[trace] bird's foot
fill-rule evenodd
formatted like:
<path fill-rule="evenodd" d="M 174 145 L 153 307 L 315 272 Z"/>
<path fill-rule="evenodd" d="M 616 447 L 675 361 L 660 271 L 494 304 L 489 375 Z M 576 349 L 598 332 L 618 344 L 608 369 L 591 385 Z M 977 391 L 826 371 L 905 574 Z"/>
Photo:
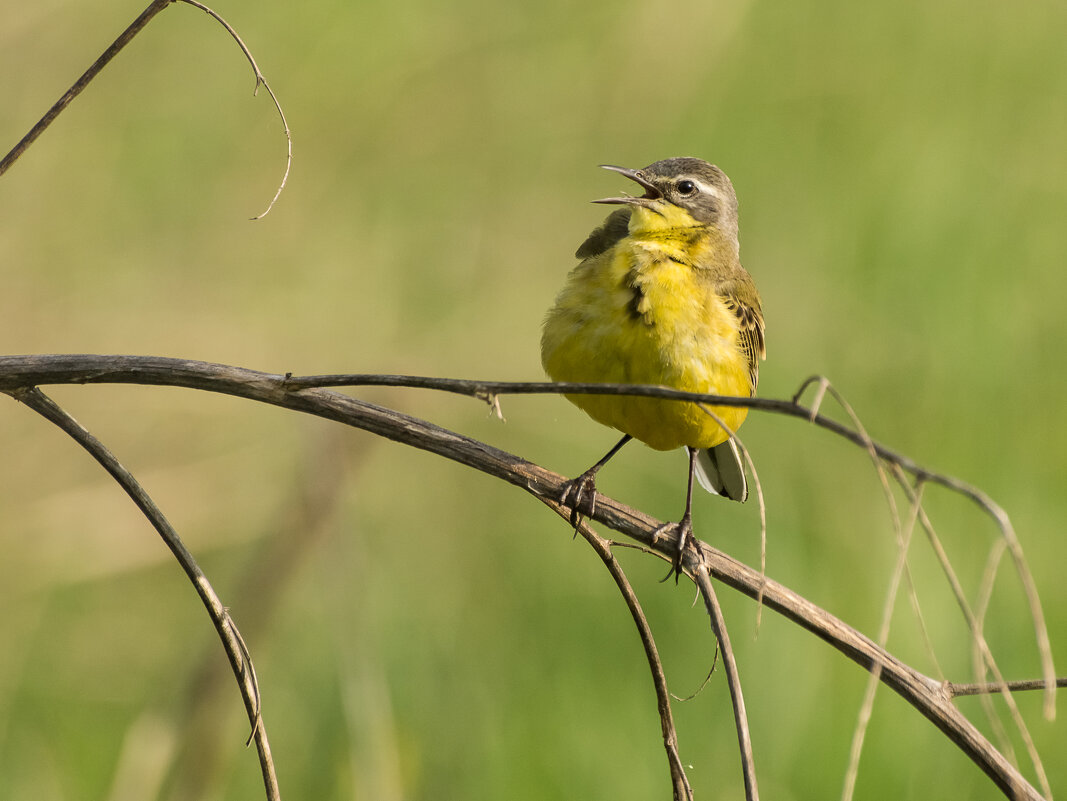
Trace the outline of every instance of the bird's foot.
<path fill-rule="evenodd" d="M 677 584 L 682 572 L 682 559 L 686 549 L 693 543 L 694 539 L 691 516 L 687 513 L 680 521 L 665 524 L 654 531 L 652 537 L 653 543 L 657 543 L 663 537 L 677 536 L 678 544 L 671 565 L 671 569 L 661 581 L 666 581 L 673 575 Z"/>
<path fill-rule="evenodd" d="M 596 470 L 589 470 L 564 484 L 559 503 L 570 508 L 569 521 L 575 530 L 575 536 L 584 516 L 592 516 L 595 510 L 596 490 L 595 480 Z"/>

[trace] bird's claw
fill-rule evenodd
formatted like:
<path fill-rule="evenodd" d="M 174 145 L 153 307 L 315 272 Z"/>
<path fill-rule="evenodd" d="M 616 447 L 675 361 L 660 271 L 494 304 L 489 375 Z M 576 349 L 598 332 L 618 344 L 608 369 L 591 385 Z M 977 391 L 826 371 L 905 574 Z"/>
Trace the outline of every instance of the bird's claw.
<path fill-rule="evenodd" d="M 682 572 L 682 560 L 685 550 L 693 543 L 694 539 L 691 518 L 683 515 L 682 521 L 667 523 L 657 528 L 652 534 L 653 544 L 663 537 L 668 537 L 672 534 L 676 534 L 678 541 L 677 548 L 671 562 L 671 569 L 661 581 L 666 581 L 673 575 L 677 584 Z"/>
<path fill-rule="evenodd" d="M 562 505 L 570 508 L 569 521 L 575 530 L 575 536 L 584 516 L 590 517 L 595 513 L 596 488 L 594 471 L 588 471 L 567 482 L 564 486 L 560 501 Z"/>

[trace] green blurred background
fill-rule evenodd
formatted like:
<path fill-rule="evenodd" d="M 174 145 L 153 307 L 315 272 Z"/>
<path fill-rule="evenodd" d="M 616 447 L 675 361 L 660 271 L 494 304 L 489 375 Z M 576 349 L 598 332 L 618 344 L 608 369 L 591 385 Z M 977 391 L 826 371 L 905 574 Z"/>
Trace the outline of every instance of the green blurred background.
<path fill-rule="evenodd" d="M 1066 673 L 1067 421 L 1061 412 L 1067 293 L 1067 8 L 1060 2 L 632 2 L 277 3 L 221 2 L 215 8 L 239 30 L 283 103 L 295 141 L 292 178 L 275 211 L 256 223 L 284 170 L 285 140 L 271 105 L 228 35 L 198 10 L 177 4 L 158 16 L 0 182 L 0 311 L 4 353 L 137 353 L 211 360 L 275 372 L 381 372 L 539 380 L 538 329 L 583 237 L 605 214 L 587 202 L 626 187 L 596 164 L 642 165 L 672 155 L 701 155 L 727 170 L 741 198 L 742 257 L 763 293 L 769 350 L 760 394 L 787 398 L 810 373 L 829 375 L 880 441 L 985 488 L 1012 514 L 1041 591 L 1060 674 Z M 597 558 L 543 507 L 521 492 L 442 459 L 294 413 L 181 389 L 92 385 L 51 391 L 137 474 L 187 540 L 245 633 L 255 659 L 284 797 L 295 799 L 667 798 L 670 791 L 648 671 L 628 615 Z M 49 424 L 12 402 L 0 405 L 0 799 L 256 798 L 262 790 L 236 689 L 202 607 L 157 536 L 97 466 Z M 864 454 L 796 421 L 755 413 L 742 432 L 758 464 L 769 509 L 768 573 L 865 631 L 875 632 L 894 556 L 890 518 Z M 768 612 L 757 635 L 754 603 L 722 591 L 745 687 L 762 791 L 770 799 L 820 799 L 838 796 L 866 675 L 827 646 Z M 0 150 L 7 151 L 142 7 L 46 0 L 0 10 Z M 615 438 L 557 397 L 504 398 L 504 424 L 476 402 L 411 389 L 357 393 L 575 475 L 600 456 Z M 857 798 L 1000 798 L 993 785 L 919 714 L 886 690 L 879 694 L 859 776 Z M 674 692 L 687 695 L 699 685 L 714 654 L 705 619 L 688 589 L 657 583 L 663 564 L 621 552 L 652 619 Z M 675 705 L 684 758 L 699 799 L 742 796 L 729 699 L 719 675 L 696 701 Z M 681 513 L 684 458 L 631 445 L 602 476 L 601 490 L 667 520 Z M 927 544 L 917 540 L 911 564 L 942 671 L 953 680 L 970 679 L 968 636 Z M 929 508 L 972 596 L 996 531 L 969 503 L 930 488 Z M 988 633 L 1008 677 L 1035 677 L 1039 667 L 1017 580 L 1005 569 L 995 593 Z M 759 563 L 757 508 L 696 499 L 696 533 L 746 562 Z M 1067 794 L 1067 727 L 1044 721 L 1034 694 L 1018 698 L 1056 790 Z M 900 602 L 890 648 L 935 676 L 907 603 Z M 960 703 L 978 721 L 977 701 Z"/>

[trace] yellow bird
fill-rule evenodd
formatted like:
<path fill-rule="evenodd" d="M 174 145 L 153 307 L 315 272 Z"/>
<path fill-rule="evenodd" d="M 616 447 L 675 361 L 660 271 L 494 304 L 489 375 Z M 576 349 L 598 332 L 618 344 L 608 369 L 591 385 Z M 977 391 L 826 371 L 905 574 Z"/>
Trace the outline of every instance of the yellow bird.
<path fill-rule="evenodd" d="M 764 325 L 759 293 L 739 258 L 737 198 L 729 178 L 717 167 L 697 158 L 671 158 L 638 170 L 601 165 L 634 181 L 645 190 L 643 195 L 606 198 L 593 202 L 623 205 L 594 230 L 575 254 L 582 261 L 573 269 L 545 320 L 541 345 L 542 363 L 547 374 L 555 381 L 660 385 L 686 391 L 743 397 L 755 395 L 759 363 L 765 356 Z M 685 513 L 678 524 L 679 547 L 674 569 L 679 572 L 682 553 L 692 535 L 691 508 L 694 475 L 707 490 L 743 502 L 749 493 L 739 452 L 729 433 L 697 404 L 618 395 L 567 395 L 568 399 L 597 421 L 626 435 L 599 462 L 569 484 L 562 501 L 572 509 L 572 523 L 593 510 L 596 472 L 633 437 L 660 451 L 685 447 L 690 457 Z M 748 414 L 744 407 L 710 407 L 728 429 L 735 432 Z"/>

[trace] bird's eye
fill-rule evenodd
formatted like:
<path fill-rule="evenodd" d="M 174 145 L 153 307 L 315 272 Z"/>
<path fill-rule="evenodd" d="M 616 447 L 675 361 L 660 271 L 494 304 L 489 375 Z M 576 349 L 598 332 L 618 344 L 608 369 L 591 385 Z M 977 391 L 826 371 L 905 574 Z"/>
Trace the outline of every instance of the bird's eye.
<path fill-rule="evenodd" d="M 696 192 L 696 184 L 690 180 L 682 180 L 677 183 L 677 190 L 680 195 L 689 196 Z"/>

